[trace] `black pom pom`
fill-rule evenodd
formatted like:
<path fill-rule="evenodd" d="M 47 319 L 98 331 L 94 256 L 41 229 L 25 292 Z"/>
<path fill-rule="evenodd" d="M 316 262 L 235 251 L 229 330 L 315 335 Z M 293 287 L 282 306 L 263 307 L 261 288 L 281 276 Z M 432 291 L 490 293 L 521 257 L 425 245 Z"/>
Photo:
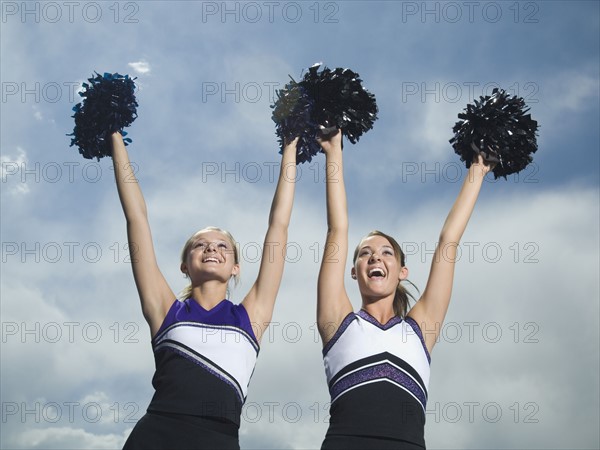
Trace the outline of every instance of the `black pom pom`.
<path fill-rule="evenodd" d="M 67 136 L 73 136 L 70 146 L 78 146 L 80 154 L 87 159 L 100 158 L 113 155 L 110 140 L 110 135 L 118 130 L 124 137 L 127 133 L 122 130 L 130 125 L 137 117 L 136 109 L 138 105 L 134 95 L 135 87 L 134 80 L 127 75 L 105 73 L 101 75 L 97 73 L 95 77 L 88 79 L 89 83 L 83 83 L 84 91 L 78 94 L 85 99 L 73 108 L 75 123 L 73 133 Z M 131 138 L 124 138 L 125 146 L 131 142 Z"/>
<path fill-rule="evenodd" d="M 274 110 L 272 116 L 273 121 L 276 123 L 276 133 L 279 139 L 280 146 L 282 151 L 285 141 L 290 141 L 299 136 L 297 147 L 297 164 L 307 161 L 311 161 L 312 157 L 320 151 L 320 147 L 316 139 L 318 135 L 318 128 L 312 125 L 311 114 L 314 101 L 307 95 L 305 87 L 291 79 L 291 82 L 286 85 L 284 89 L 277 91 L 278 98 L 272 107 Z"/>
<path fill-rule="evenodd" d="M 480 101 L 475 100 L 475 105 L 468 104 L 464 112 L 458 115 L 460 120 L 453 127 L 454 136 L 450 141 L 456 153 L 461 156 L 461 160 L 466 162 L 466 167 L 469 168 L 476 153 L 482 153 L 485 159 L 497 163 L 493 171 L 495 178 L 503 177 L 521 171 L 533 160 L 531 155 L 537 151 L 537 143 L 536 134 L 538 126 L 537 122 L 531 118 L 530 114 L 526 114 L 529 110 L 522 98 L 510 97 L 504 90 L 495 88 L 490 96 L 480 97 Z"/>
<path fill-rule="evenodd" d="M 316 139 L 319 135 L 328 133 L 341 128 L 344 136 L 353 144 L 357 142 L 362 134 L 372 128 L 378 112 L 375 97 L 364 88 L 358 74 L 348 69 L 337 68 L 333 71 L 325 67 L 319 71 L 320 63 L 311 67 L 299 83 L 293 79 L 282 89 L 277 92 L 277 99 L 272 107 L 273 111 L 272 119 L 276 124 L 276 131 L 282 150 L 285 142 L 299 136 L 297 162 L 301 163 L 311 160 L 321 149 Z"/>

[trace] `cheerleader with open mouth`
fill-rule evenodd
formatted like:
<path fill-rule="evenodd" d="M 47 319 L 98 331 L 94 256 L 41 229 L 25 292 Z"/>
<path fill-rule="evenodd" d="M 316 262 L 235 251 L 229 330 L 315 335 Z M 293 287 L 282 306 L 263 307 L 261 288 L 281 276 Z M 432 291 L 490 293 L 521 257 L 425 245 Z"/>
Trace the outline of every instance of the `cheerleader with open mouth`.
<path fill-rule="evenodd" d="M 477 155 L 471 164 L 458 197 L 443 226 L 425 290 L 413 307 L 409 308 L 409 296 L 403 285 L 408 276 L 404 253 L 394 238 L 379 231 L 371 232 L 359 242 L 354 252 L 351 277 L 358 282 L 363 307 L 355 314 L 344 285 L 348 244 L 348 222 L 343 170 L 341 135 L 339 129 L 332 137 L 322 138 L 320 143 L 326 155 L 326 194 L 328 227 L 325 248 L 318 280 L 317 324 L 324 345 L 323 354 L 328 385 L 331 396 L 330 423 L 322 449 L 425 449 L 424 430 L 427 395 L 430 370 L 430 354 L 435 344 L 450 301 L 457 247 L 474 207 L 485 176 L 495 166 Z"/>

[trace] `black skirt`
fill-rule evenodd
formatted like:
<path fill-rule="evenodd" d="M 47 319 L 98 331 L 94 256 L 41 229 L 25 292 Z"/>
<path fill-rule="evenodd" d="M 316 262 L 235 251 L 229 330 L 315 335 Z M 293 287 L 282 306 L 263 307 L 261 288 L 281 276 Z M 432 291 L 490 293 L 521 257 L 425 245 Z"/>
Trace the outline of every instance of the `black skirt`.
<path fill-rule="evenodd" d="M 166 449 L 197 450 L 219 449 L 240 450 L 237 424 L 230 423 L 198 417 L 185 415 L 148 412 L 137 422 L 122 450 L 162 450 Z"/>

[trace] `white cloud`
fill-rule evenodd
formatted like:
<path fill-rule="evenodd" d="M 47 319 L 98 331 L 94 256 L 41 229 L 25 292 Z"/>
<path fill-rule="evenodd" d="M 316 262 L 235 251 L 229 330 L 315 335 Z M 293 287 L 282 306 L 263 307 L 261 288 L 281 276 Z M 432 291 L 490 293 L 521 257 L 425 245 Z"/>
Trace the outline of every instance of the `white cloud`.
<path fill-rule="evenodd" d="M 45 428 L 33 429 L 25 431 L 19 436 L 18 443 L 22 448 L 59 449 L 81 449 L 85 448 L 104 449 L 112 449 L 121 448 L 125 441 L 124 435 L 112 434 L 97 434 L 91 433 L 79 428 L 60 427 L 54 428 Z"/>
<path fill-rule="evenodd" d="M 587 110 L 598 99 L 599 93 L 599 85 L 598 78 L 588 71 L 582 68 L 581 70 L 568 70 L 558 74 L 551 78 L 544 87 L 545 95 L 545 104 L 554 111 L 564 114 L 564 110 L 577 111 Z"/>
<path fill-rule="evenodd" d="M 16 156 L 5 155 L 7 154 L 0 155 L 0 174 L 2 182 L 7 182 L 7 177 L 15 174 L 22 165 L 27 163 L 27 156 L 25 151 L 22 147 L 17 147 Z"/>
<path fill-rule="evenodd" d="M 150 65 L 148 62 L 141 60 L 143 61 L 132 62 L 128 63 L 128 66 L 132 68 L 133 70 L 139 74 L 146 74 L 150 72 L 151 70 Z"/>
<path fill-rule="evenodd" d="M 39 108 L 36 106 L 33 107 L 34 113 L 34 118 L 39 121 L 43 120 L 43 115 Z"/>
<path fill-rule="evenodd" d="M 22 181 L 21 172 L 27 169 L 28 159 L 27 154 L 23 148 L 17 146 L 16 155 L 4 154 L 0 155 L 0 176 L 2 185 L 2 191 L 12 194 L 24 194 L 29 193 L 30 189 L 26 182 Z"/>
<path fill-rule="evenodd" d="M 421 103 L 407 105 L 411 110 L 405 109 L 402 114 L 408 119 L 408 129 L 405 136 L 410 140 L 409 154 L 416 157 L 420 160 L 437 161 L 449 159 L 453 153 L 448 141 L 452 136 L 451 128 L 456 120 L 457 114 L 463 109 L 464 105 L 442 101 L 438 102 L 429 100 Z"/>
<path fill-rule="evenodd" d="M 597 66 L 587 63 L 575 68 L 558 71 L 539 82 L 539 95 L 535 95 L 539 102 L 530 104 L 532 117 L 537 120 L 540 126 L 540 140 L 546 142 L 546 147 L 558 135 L 565 136 L 568 130 L 573 130 L 574 124 L 582 122 L 582 118 L 587 121 L 590 111 L 597 106 L 600 97 Z M 575 133 L 568 133 L 575 139 L 581 138 L 585 132 L 580 131 L 580 137 Z M 588 145 L 593 149 L 593 140 L 589 140 L 583 144 Z"/>

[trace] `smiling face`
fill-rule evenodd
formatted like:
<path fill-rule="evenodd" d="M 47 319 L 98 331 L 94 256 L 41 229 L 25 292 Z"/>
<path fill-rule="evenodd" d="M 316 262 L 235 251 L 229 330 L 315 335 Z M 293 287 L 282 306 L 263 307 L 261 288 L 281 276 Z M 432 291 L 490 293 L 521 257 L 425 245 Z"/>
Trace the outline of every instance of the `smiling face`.
<path fill-rule="evenodd" d="M 408 273 L 407 268 L 401 265 L 401 258 L 400 249 L 395 247 L 387 238 L 379 234 L 372 234 L 363 239 L 355 251 L 354 264 L 352 271 L 352 277 L 356 279 L 363 299 L 371 301 L 395 295 L 399 282 L 407 277 Z"/>
<path fill-rule="evenodd" d="M 186 244 L 182 253 L 181 271 L 190 277 L 193 286 L 209 280 L 218 280 L 227 283 L 232 276 L 236 276 L 239 272 L 239 265 L 236 246 L 230 234 L 222 230 L 213 228 L 207 228 L 198 232 L 191 237 Z"/>

